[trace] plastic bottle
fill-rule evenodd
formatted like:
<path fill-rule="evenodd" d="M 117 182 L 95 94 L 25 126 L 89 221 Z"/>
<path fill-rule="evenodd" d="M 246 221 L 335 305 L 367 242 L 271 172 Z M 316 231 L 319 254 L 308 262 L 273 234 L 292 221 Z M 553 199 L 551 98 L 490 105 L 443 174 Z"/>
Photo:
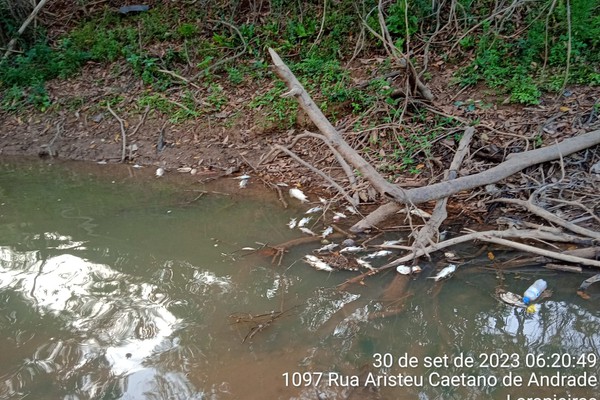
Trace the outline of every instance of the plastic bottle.
<path fill-rule="evenodd" d="M 547 287 L 547 282 L 542 279 L 537 279 L 525 292 L 523 298 L 523 302 L 527 305 L 529 305 L 531 301 L 535 301 Z"/>

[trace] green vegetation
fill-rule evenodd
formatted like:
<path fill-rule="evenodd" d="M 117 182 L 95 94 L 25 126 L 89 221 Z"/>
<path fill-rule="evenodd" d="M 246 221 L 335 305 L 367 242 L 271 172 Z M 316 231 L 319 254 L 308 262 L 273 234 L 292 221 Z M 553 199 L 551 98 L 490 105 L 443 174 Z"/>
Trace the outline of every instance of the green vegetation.
<path fill-rule="evenodd" d="M 359 7 L 350 0 L 329 3 L 323 16 L 323 2 L 270 2 L 271 9 L 245 15 L 236 3 L 209 1 L 207 7 L 196 4 L 152 8 L 149 12 L 124 16 L 109 8 L 77 23 L 64 36 L 50 38 L 42 28 L 28 30 L 18 43 L 22 53 L 12 55 L 0 68 L 0 105 L 4 110 L 15 111 L 31 105 L 44 112 L 53 104 L 45 86 L 48 80 L 69 78 L 79 73 L 86 63 L 116 64 L 118 70 L 132 73 L 147 92 L 138 100 L 139 104 L 150 104 L 178 121 L 223 109 L 231 96 L 225 86 L 259 88 L 249 106 L 262 111 L 277 126 L 284 128 L 295 123 L 295 103 L 279 96 L 286 90 L 269 70 L 265 48 L 275 47 L 325 112 L 333 120 L 342 115 L 360 116 L 378 104 L 386 109 L 379 122 L 394 122 L 403 114 L 400 101 L 390 97 L 391 91 L 386 81 L 374 81 L 358 88 L 351 78 L 347 63 L 359 48 L 384 57 L 382 40 L 361 29 L 364 20 L 376 33 L 381 31 L 375 0 L 368 0 Z M 421 67 L 421 51 L 429 39 L 447 38 L 441 41 L 431 40 L 429 52 L 459 67 L 454 80 L 460 87 L 482 83 L 499 94 L 505 94 L 515 103 L 536 104 L 543 91 L 559 91 L 567 84 L 600 85 L 600 18 L 597 0 L 537 0 L 499 9 L 494 1 L 458 0 L 454 9 L 432 9 L 432 3 L 424 0 L 399 0 L 390 2 L 382 12 L 391 43 L 402 52 L 410 45 L 417 70 Z M 18 12 L 0 1 L 1 45 L 13 36 L 27 10 Z M 192 79 L 203 90 L 201 102 L 189 92 L 171 100 L 169 89 L 186 84 L 179 76 Z M 393 63 L 387 62 L 377 66 L 379 74 L 393 70 Z"/>

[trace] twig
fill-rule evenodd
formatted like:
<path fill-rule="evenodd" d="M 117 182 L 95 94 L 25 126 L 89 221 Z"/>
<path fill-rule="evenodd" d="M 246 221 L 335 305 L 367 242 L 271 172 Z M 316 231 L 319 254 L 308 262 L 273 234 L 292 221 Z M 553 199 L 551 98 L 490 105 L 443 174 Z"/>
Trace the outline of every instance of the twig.
<path fill-rule="evenodd" d="M 125 159 L 126 151 L 126 138 L 125 121 L 116 114 L 111 108 L 109 103 L 107 103 L 107 107 L 110 113 L 116 118 L 120 125 L 122 140 L 122 148 L 121 163 L 123 163 Z"/>
<path fill-rule="evenodd" d="M 13 49 L 19 36 L 22 35 L 25 30 L 37 15 L 41 9 L 47 2 L 49 0 L 41 0 L 34 9 L 27 19 L 23 23 L 17 32 L 16 36 L 12 39 L 10 41 L 7 46 L 7 49 L 1 61 L 3 61 L 9 56 Z"/>
<path fill-rule="evenodd" d="M 320 176 L 333 186 L 351 205 L 356 205 L 354 199 L 338 184 L 330 177 L 326 174 L 320 170 L 303 160 L 294 153 L 285 147 L 281 145 L 275 145 L 276 148 L 285 153 L 299 163 L 308 168 L 312 171 Z"/>
<path fill-rule="evenodd" d="M 548 211 L 532 203 L 531 200 L 527 201 L 518 199 L 500 198 L 490 200 L 490 202 L 500 202 L 519 205 L 534 214 L 550 222 L 563 227 L 573 232 L 595 239 L 600 240 L 600 233 L 585 228 L 564 220 L 560 218 Z"/>
<path fill-rule="evenodd" d="M 223 20 L 215 20 L 209 19 L 208 22 L 219 23 L 226 25 L 232 29 L 237 33 L 241 40 L 243 44 L 243 49 L 239 52 L 230 57 L 225 58 L 220 60 L 209 66 L 202 71 L 193 76 L 190 80 L 192 81 L 197 79 L 200 75 L 205 74 L 223 64 L 225 64 L 239 57 L 245 53 L 248 47 L 247 43 L 245 39 L 237 27 L 230 23 Z"/>
<path fill-rule="evenodd" d="M 200 90 L 201 88 L 197 85 L 186 78 L 170 70 L 158 69 L 157 71 L 162 73 L 167 74 L 181 80 L 188 85 L 192 86 L 196 89 Z"/>
<path fill-rule="evenodd" d="M 150 110 L 150 106 L 148 105 L 146 108 L 144 113 L 138 124 L 136 126 L 132 132 L 129 136 L 131 137 L 136 134 L 139 129 L 143 124 Z"/>

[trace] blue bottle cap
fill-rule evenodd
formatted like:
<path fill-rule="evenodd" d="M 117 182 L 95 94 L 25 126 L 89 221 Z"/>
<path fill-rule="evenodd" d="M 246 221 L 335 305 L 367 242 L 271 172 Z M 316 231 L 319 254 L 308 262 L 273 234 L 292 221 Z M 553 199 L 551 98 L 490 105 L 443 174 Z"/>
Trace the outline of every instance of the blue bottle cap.
<path fill-rule="evenodd" d="M 523 301 L 525 305 L 529 305 L 531 301 L 529 297 L 525 296 L 524 298 L 523 296 Z"/>

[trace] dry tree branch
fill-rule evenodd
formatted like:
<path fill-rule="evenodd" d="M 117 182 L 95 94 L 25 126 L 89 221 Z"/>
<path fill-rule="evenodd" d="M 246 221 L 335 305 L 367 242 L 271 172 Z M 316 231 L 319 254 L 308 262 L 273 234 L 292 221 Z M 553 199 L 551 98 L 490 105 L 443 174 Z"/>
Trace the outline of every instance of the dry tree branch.
<path fill-rule="evenodd" d="M 564 220 L 560 218 L 548 211 L 534 204 L 531 200 L 527 201 L 516 199 L 501 198 L 490 200 L 490 202 L 499 202 L 518 205 L 524 208 L 528 211 L 550 222 L 563 227 L 575 233 L 589 237 L 600 241 L 600 233 L 585 228 Z"/>
<path fill-rule="evenodd" d="M 312 171 L 320 176 L 332 185 L 339 193 L 343 195 L 346 200 L 351 204 L 356 205 L 354 199 L 338 184 L 330 177 L 326 174 L 320 170 L 303 160 L 294 153 L 285 147 L 281 145 L 275 145 L 275 148 L 283 152 L 292 158 L 299 163 L 308 168 Z"/>
<path fill-rule="evenodd" d="M 17 32 L 15 38 L 11 39 L 7 46 L 6 51 L 1 61 L 4 61 L 9 56 L 13 49 L 19 36 L 21 36 L 30 23 L 32 22 L 42 8 L 47 2 L 49 0 L 41 0 L 33 10 L 27 19 L 23 23 Z"/>
<path fill-rule="evenodd" d="M 411 261 L 426 254 L 441 250 L 448 247 L 467 242 L 476 240 L 499 244 L 505 246 L 528 252 L 552 259 L 600 268 L 600 261 L 581 257 L 563 252 L 561 253 L 543 249 L 532 246 L 514 242 L 506 239 L 507 238 L 545 240 L 564 242 L 585 242 L 589 243 L 591 241 L 575 236 L 535 230 L 520 230 L 511 228 L 503 231 L 496 230 L 471 233 L 431 245 L 425 248 L 419 249 L 395 260 L 375 270 L 369 271 L 346 281 L 339 286 L 343 288 L 352 283 L 356 283 L 360 282 L 365 278 L 393 268 Z M 388 246 L 388 248 L 395 248 L 395 246 Z"/>
<path fill-rule="evenodd" d="M 121 163 L 123 163 L 125 159 L 126 149 L 126 138 L 125 121 L 116 114 L 111 108 L 109 103 L 107 103 L 107 107 L 110 113 L 116 118 L 120 125 L 122 140 L 122 148 Z"/>
<path fill-rule="evenodd" d="M 430 242 L 438 231 L 440 226 L 447 217 L 446 205 L 448 201 L 448 197 L 446 197 L 437 201 L 430 219 L 418 232 L 413 243 L 413 251 L 419 248 L 424 248 L 427 243 Z M 465 132 L 460 142 L 451 164 L 446 173 L 446 180 L 451 180 L 456 179 L 458 170 L 464 159 L 469 148 L 470 143 L 475 132 L 474 127 L 468 127 Z"/>

